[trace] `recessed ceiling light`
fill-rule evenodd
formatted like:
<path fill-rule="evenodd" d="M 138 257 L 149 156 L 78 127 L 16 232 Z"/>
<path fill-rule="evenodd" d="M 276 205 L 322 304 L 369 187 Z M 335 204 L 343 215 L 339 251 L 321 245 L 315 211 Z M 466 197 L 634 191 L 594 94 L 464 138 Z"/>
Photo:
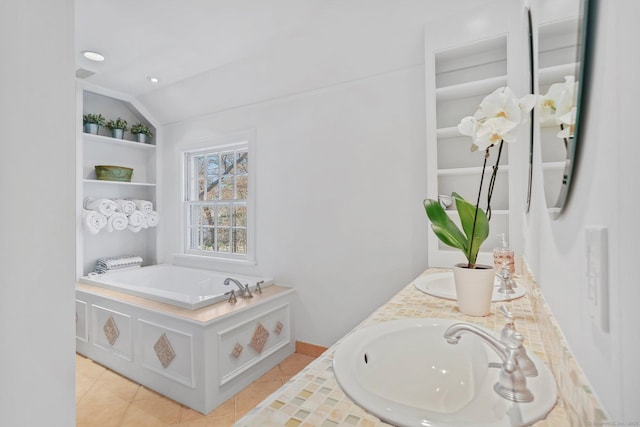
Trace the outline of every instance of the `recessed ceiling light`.
<path fill-rule="evenodd" d="M 158 83 L 160 81 L 159 78 L 151 76 L 148 76 L 147 79 L 148 80 L 152 83 Z"/>
<path fill-rule="evenodd" d="M 104 61 L 105 57 L 101 54 L 97 52 L 93 51 L 83 51 L 82 54 L 84 57 L 90 60 L 99 62 Z"/>

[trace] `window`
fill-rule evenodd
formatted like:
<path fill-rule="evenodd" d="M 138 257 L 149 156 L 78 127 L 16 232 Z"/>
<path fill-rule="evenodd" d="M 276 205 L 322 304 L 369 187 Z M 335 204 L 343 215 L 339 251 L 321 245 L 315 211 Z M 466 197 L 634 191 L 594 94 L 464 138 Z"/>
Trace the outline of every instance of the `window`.
<path fill-rule="evenodd" d="M 186 171 L 186 252 L 194 254 L 214 256 L 235 259 L 249 259 L 250 254 L 251 212 L 249 172 L 249 152 L 248 141 L 237 144 L 222 146 L 185 153 Z"/>

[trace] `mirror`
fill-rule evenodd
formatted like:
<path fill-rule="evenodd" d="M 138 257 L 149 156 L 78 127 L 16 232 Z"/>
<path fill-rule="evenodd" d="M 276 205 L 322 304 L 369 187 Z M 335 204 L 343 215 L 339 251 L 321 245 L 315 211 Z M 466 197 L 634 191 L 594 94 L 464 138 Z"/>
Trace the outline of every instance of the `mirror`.
<path fill-rule="evenodd" d="M 527 22 L 526 20 L 527 29 L 526 27 L 528 44 L 529 76 L 529 93 L 535 93 L 535 78 L 534 43 L 533 25 L 531 9 L 526 7 Z M 529 167 L 527 192 L 525 208 L 525 213 L 529 212 L 531 205 L 531 198 L 533 175 L 533 161 L 534 139 L 535 107 L 530 114 L 531 125 L 529 127 L 529 152 L 528 163 Z"/>
<path fill-rule="evenodd" d="M 580 117 L 584 114 L 588 92 L 584 83 L 589 81 L 588 75 L 590 67 L 588 54 L 592 37 L 592 22 L 589 0 L 540 0 L 538 4 L 537 41 L 534 45 L 537 52 L 535 66 L 537 72 L 534 79 L 535 93 L 540 96 L 540 102 L 536 114 L 536 119 L 542 166 L 543 170 L 543 182 L 546 205 L 552 217 L 558 217 L 567 204 L 572 181 L 575 175 L 577 155 L 581 137 L 580 126 Z M 530 161 L 533 155 L 533 149 L 530 153 Z"/>

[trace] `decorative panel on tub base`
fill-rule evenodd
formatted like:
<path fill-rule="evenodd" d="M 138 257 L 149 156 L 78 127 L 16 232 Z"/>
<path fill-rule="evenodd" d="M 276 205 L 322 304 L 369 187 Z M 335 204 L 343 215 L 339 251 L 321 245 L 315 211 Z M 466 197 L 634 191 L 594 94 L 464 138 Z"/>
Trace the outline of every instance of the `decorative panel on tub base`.
<path fill-rule="evenodd" d="M 85 301 L 80 301 L 76 299 L 76 315 L 75 319 L 76 323 L 76 338 L 84 342 L 88 342 L 88 332 L 87 305 Z"/>
<path fill-rule="evenodd" d="M 91 344 L 104 351 L 122 358 L 129 361 L 132 359 L 132 345 L 131 317 L 129 314 L 107 308 L 100 305 L 91 304 L 91 311 L 92 335 Z"/>
<path fill-rule="evenodd" d="M 79 353 L 151 389 L 204 414 L 208 413 L 240 391 L 294 352 L 293 321 L 291 312 L 294 290 L 276 285 L 271 286 L 253 298 L 239 301 L 234 305 L 224 302 L 199 310 L 189 310 L 84 284 L 78 284 L 76 288 L 77 330 L 76 346 Z"/>
<path fill-rule="evenodd" d="M 289 304 L 285 304 L 263 313 L 228 329 L 217 333 L 219 380 L 221 385 L 231 381 L 278 350 L 290 344 L 291 340 L 289 327 L 283 326 L 290 324 Z"/>

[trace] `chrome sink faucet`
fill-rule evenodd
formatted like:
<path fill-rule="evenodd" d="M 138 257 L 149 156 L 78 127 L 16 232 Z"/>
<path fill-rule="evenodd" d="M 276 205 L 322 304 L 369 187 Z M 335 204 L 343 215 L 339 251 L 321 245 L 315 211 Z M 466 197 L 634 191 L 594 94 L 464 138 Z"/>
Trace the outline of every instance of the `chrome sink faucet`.
<path fill-rule="evenodd" d="M 494 386 L 496 393 L 502 397 L 511 401 L 518 402 L 531 402 L 534 398 L 530 390 L 527 388 L 526 377 L 518 363 L 519 352 L 523 345 L 524 339 L 520 333 L 514 332 L 512 339 L 507 343 L 503 343 L 478 327 L 467 323 L 456 323 L 447 328 L 444 334 L 445 339 L 451 344 L 457 344 L 459 341 L 463 332 L 467 332 L 472 333 L 478 336 L 484 341 L 497 353 L 501 360 L 502 364 L 499 379 Z"/>
<path fill-rule="evenodd" d="M 250 290 L 248 284 L 244 285 L 241 284 L 237 279 L 231 278 L 225 278 L 223 285 L 228 286 L 231 282 L 235 284 L 239 289 L 239 296 L 243 298 L 251 298 L 254 296 L 253 295 Z"/>
<path fill-rule="evenodd" d="M 514 337 L 517 332 L 515 328 L 515 322 L 513 314 L 503 305 L 501 305 L 500 310 L 504 316 L 506 321 L 505 325 L 500 334 L 500 340 L 503 344 L 508 345 L 508 343 L 512 342 L 517 344 Z M 527 377 L 534 377 L 538 375 L 538 372 L 536 367 L 532 360 L 530 359 L 524 346 L 520 346 L 518 356 L 518 364 L 520 368 Z"/>

